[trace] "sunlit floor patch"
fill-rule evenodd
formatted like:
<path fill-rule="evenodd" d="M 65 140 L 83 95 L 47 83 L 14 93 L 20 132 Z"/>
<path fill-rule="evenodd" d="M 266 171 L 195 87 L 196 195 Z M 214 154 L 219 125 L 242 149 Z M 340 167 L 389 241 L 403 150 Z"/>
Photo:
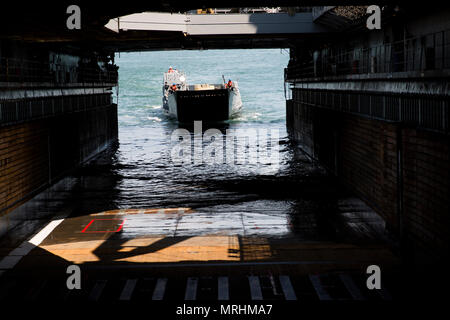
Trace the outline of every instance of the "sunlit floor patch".
<path fill-rule="evenodd" d="M 280 215 L 260 214 L 244 212 L 196 212 L 188 208 L 171 208 L 169 209 L 138 209 L 116 210 L 97 213 L 86 216 L 77 216 L 69 218 L 48 238 L 41 244 L 40 248 L 56 256 L 75 263 L 98 262 L 102 263 L 121 262 L 147 263 L 160 262 L 203 261 L 240 261 L 239 237 L 243 237 L 247 234 L 274 235 L 284 235 L 289 233 L 286 219 Z M 270 246 L 265 244 L 251 249 L 253 260 L 266 259 L 270 257 Z M 256 228 L 257 220 L 261 220 L 260 228 Z"/>
<path fill-rule="evenodd" d="M 195 261 L 239 261 L 239 256 L 234 253 L 240 249 L 232 245 L 238 243 L 237 239 L 230 239 L 226 236 L 174 237 L 142 237 L 124 241 L 113 237 L 106 239 L 44 245 L 39 246 L 48 252 L 64 259 L 75 263 L 98 262 L 104 263 L 121 262 L 147 263 L 168 262 Z"/>
<path fill-rule="evenodd" d="M 78 264 L 91 263 L 101 265 L 151 263 L 209 262 L 286 261 L 337 263 L 348 261 L 349 265 L 382 261 L 393 261 L 391 252 L 381 245 L 365 246 L 347 243 L 335 243 L 328 241 L 304 241 L 292 233 L 289 220 L 286 215 L 268 210 L 264 212 L 200 212 L 186 208 L 172 208 L 168 209 L 139 209 L 117 210 L 68 217 L 39 245 L 39 249 L 29 253 L 28 260 L 41 265 L 52 264 L 52 257 L 57 257 L 69 262 Z"/>

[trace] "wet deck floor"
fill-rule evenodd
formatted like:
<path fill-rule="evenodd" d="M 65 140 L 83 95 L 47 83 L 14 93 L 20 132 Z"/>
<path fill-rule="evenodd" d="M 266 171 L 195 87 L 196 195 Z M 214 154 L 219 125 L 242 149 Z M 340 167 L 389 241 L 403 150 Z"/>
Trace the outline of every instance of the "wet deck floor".
<path fill-rule="evenodd" d="M 283 217 L 272 216 L 261 218 L 262 213 L 236 212 L 228 212 L 220 215 L 181 209 L 161 210 L 141 210 L 109 211 L 83 216 L 65 218 L 39 245 L 39 251 L 29 253 L 27 257 L 34 266 L 44 263 L 41 256 L 44 252 L 75 264 L 94 263 L 106 264 L 123 262 L 142 263 L 192 262 L 208 261 L 212 262 L 265 261 L 317 262 L 343 264 L 352 264 L 357 263 L 366 264 L 395 261 L 388 248 L 380 244 L 369 244 L 363 245 L 347 243 L 301 241 L 289 233 L 288 221 Z"/>

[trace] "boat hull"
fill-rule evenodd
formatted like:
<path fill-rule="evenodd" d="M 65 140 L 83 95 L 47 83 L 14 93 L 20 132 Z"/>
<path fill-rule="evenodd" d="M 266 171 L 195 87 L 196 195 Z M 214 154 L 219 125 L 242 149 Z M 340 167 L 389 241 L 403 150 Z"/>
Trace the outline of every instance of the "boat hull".
<path fill-rule="evenodd" d="M 174 92 L 174 99 L 169 99 L 169 105 L 175 101 L 176 106 L 169 106 L 169 110 L 176 110 L 176 116 L 179 122 L 188 122 L 197 120 L 212 121 L 221 121 L 228 120 L 230 116 L 229 99 L 229 93 L 227 89 L 218 89 L 214 90 L 179 91 Z"/>
<path fill-rule="evenodd" d="M 180 122 L 190 122 L 198 120 L 207 121 L 226 121 L 238 113 L 242 106 L 240 91 L 237 82 L 234 82 L 232 87 L 228 87 L 224 84 L 204 84 L 186 85 L 184 74 L 182 80 L 179 72 L 177 73 L 164 73 L 163 98 L 163 110 L 170 116 L 175 118 Z M 178 87 L 174 91 L 168 86 L 171 82 Z"/>

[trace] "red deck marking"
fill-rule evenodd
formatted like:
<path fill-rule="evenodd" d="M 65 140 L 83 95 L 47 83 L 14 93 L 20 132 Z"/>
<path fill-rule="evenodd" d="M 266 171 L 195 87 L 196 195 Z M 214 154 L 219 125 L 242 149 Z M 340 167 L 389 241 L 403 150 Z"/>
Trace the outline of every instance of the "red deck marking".
<path fill-rule="evenodd" d="M 95 219 L 92 219 L 88 225 L 82 230 L 82 233 L 84 233 L 89 226 L 93 223 Z"/>
<path fill-rule="evenodd" d="M 122 221 L 122 222 L 119 227 L 115 232 L 119 232 L 123 227 L 125 220 L 124 218 Z"/>
<path fill-rule="evenodd" d="M 124 223 L 126 219 L 117 219 L 111 218 L 113 219 L 92 219 L 88 225 L 80 232 L 85 233 L 105 233 L 118 232 L 122 230 Z M 112 230 L 114 231 L 109 230 L 103 231 L 86 231 L 91 224 L 97 220 L 104 220 L 108 221 L 117 220 L 121 220 L 122 222 L 119 226 L 117 230 Z"/>

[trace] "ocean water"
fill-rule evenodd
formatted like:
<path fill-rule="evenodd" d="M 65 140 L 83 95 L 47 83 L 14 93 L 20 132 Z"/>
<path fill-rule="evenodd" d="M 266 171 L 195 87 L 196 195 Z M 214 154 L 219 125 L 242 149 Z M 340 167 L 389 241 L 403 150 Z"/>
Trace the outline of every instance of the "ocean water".
<path fill-rule="evenodd" d="M 252 50 L 200 50 L 141 52 L 117 54 L 115 62 L 119 67 L 119 123 L 122 128 L 128 126 L 150 126 L 154 123 L 170 121 L 163 114 L 161 107 L 163 74 L 171 66 L 186 73 L 188 83 L 222 83 L 222 75 L 228 80 L 238 81 L 244 107 L 240 115 L 232 122 L 243 123 L 285 123 L 285 102 L 283 84 L 283 75 L 289 59 L 289 54 L 286 50 L 274 49 L 262 50 L 254 49 Z"/>

